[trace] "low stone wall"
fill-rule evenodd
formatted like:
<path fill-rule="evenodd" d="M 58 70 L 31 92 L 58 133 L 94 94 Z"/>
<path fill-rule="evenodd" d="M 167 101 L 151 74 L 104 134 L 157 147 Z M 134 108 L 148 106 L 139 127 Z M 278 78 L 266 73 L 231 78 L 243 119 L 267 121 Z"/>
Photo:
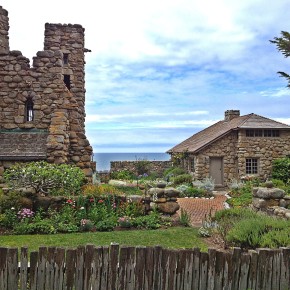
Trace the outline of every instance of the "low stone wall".
<path fill-rule="evenodd" d="M 277 215 L 277 216 L 285 218 L 290 219 L 290 209 L 287 208 L 290 206 L 290 196 L 286 196 L 286 194 L 284 190 L 277 188 L 273 188 L 271 184 L 270 183 L 268 187 L 261 187 L 253 188 L 253 200 L 252 204 L 255 209 L 257 210 L 264 211 L 270 214 Z"/>
<path fill-rule="evenodd" d="M 161 176 L 165 170 L 172 167 L 172 162 L 170 161 L 111 161 L 110 164 L 111 172 L 126 170 L 133 172 L 134 172 L 137 176 L 141 166 L 142 166 L 146 169 L 144 172 L 148 173 L 147 174 L 155 172 L 159 176 Z"/>

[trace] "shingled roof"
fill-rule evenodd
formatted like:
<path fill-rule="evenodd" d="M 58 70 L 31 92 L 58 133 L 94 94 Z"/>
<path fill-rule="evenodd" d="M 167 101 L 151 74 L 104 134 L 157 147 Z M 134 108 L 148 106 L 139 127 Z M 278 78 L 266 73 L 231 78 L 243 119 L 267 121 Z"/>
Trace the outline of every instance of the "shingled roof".
<path fill-rule="evenodd" d="M 41 160 L 46 158 L 46 143 L 48 132 L 39 131 L 29 132 L 20 130 L 18 131 L 9 130 L 5 131 L 0 131 L 0 160 L 12 160 L 16 161 L 25 160 Z"/>
<path fill-rule="evenodd" d="M 167 153 L 179 153 L 187 151 L 190 152 L 195 153 L 219 139 L 228 134 L 229 132 L 240 129 L 283 129 L 290 130 L 290 126 L 252 113 L 247 115 L 242 116 L 238 116 L 230 120 L 224 120 L 220 121 L 205 129 L 195 134 L 174 147 L 167 151 Z"/>

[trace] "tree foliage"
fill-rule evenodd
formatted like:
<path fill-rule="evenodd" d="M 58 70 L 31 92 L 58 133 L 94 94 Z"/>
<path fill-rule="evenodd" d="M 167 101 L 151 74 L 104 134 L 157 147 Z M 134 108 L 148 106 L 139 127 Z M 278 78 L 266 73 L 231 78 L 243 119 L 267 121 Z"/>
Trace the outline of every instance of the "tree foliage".
<path fill-rule="evenodd" d="M 290 56 L 290 33 L 285 31 L 281 31 L 281 37 L 274 37 L 274 39 L 272 40 L 270 40 L 270 42 L 275 44 L 277 48 L 285 57 L 286 58 Z M 278 71 L 277 73 L 282 77 L 286 78 L 288 82 L 287 88 L 288 86 L 290 89 L 290 75 L 284 72 Z"/>
<path fill-rule="evenodd" d="M 289 183 L 290 179 L 290 157 L 286 157 L 284 158 L 279 158 L 274 160 L 273 162 L 272 177 L 275 179 L 282 180 L 285 184 Z"/>
<path fill-rule="evenodd" d="M 10 169 L 5 170 L 4 175 L 5 182 L 14 189 L 24 188 L 27 187 L 31 187 L 35 189 L 36 193 L 41 193 L 46 195 L 55 192 L 60 192 L 64 194 L 75 194 L 79 192 L 85 180 L 84 174 L 80 168 L 75 166 L 64 164 L 59 165 L 55 164 L 48 163 L 44 161 L 37 162 L 23 163 L 18 163 L 9 168 Z"/>

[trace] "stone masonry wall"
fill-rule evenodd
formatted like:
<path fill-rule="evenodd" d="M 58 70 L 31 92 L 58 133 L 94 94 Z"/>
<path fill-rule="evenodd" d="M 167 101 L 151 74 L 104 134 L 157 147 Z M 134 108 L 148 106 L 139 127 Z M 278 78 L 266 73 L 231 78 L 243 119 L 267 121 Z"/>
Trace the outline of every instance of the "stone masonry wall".
<path fill-rule="evenodd" d="M 239 133 L 239 150 L 237 151 L 238 161 L 239 175 L 242 176 L 246 175 L 246 158 L 258 158 L 259 176 L 260 178 L 265 180 L 271 176 L 272 168 L 272 164 L 273 160 L 279 158 L 284 157 L 290 154 L 290 132 L 285 130 L 280 130 L 280 137 L 246 137 L 246 132 L 244 130 Z"/>
<path fill-rule="evenodd" d="M 223 164 L 224 181 L 226 185 L 232 178 L 237 178 L 237 163 L 236 156 L 237 136 L 236 132 L 234 132 L 229 134 L 223 138 L 215 142 L 202 151 L 196 156 L 195 162 L 195 166 L 194 179 L 203 179 L 209 176 L 210 168 L 210 157 L 223 157 Z"/>
<path fill-rule="evenodd" d="M 137 176 L 138 161 L 112 161 L 110 167 L 111 172 L 126 170 L 134 172 Z M 171 161 L 146 161 L 146 162 L 148 169 L 148 173 L 156 172 L 158 175 L 162 175 L 163 171 L 173 166 Z"/>
<path fill-rule="evenodd" d="M 91 161 L 92 149 L 85 135 L 85 128 L 84 124 L 85 116 L 84 106 L 85 100 L 85 87 L 84 54 L 86 50 L 84 46 L 84 28 L 80 25 L 53 24 L 45 23 L 44 51 L 38 51 L 34 58 L 32 68 L 28 58 L 24 57 L 20 51 L 10 51 L 8 37 L 9 23 L 8 12 L 0 6 L 0 130 L 33 129 L 40 129 L 48 132 L 47 145 L 47 161 L 57 163 L 68 163 L 75 164 L 84 170 L 87 177 L 92 175 L 93 167 Z M 28 99 L 32 99 L 34 116 L 33 121 L 26 121 L 25 103 Z M 64 75 L 69 76 L 70 88 L 64 83 Z M 4 168 L 4 162 L 0 162 L 0 175 Z M 64 61 L 64 55 L 68 56 L 67 61 Z"/>

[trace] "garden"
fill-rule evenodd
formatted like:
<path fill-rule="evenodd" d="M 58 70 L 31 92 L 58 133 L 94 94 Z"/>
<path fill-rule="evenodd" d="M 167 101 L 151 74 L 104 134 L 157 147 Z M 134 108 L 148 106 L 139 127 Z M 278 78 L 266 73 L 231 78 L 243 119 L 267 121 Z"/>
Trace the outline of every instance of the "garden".
<path fill-rule="evenodd" d="M 10 187 L 0 189 L 0 220 L 1 244 L 8 246 L 22 246 L 26 243 L 33 244 L 32 248 L 37 248 L 41 245 L 68 246 L 75 246 L 91 242 L 101 245 L 107 245 L 113 242 L 129 245 L 159 245 L 170 248 L 188 248 L 196 246 L 205 250 L 207 246 L 206 239 L 211 239 L 217 244 L 222 244 L 225 249 L 236 246 L 246 249 L 253 249 L 259 247 L 275 248 L 290 245 L 290 220 L 274 217 L 252 209 L 252 188 L 265 185 L 256 178 L 249 176 L 240 181 L 233 180 L 229 187 L 229 208 L 206 217 L 201 228 L 194 228 L 190 226 L 190 219 L 187 213 L 182 210 L 177 214 L 177 201 L 179 197 L 198 198 L 213 198 L 214 181 L 209 178 L 199 181 L 195 180 L 183 169 L 176 166 L 164 171 L 162 176 L 147 171 L 146 162 L 142 161 L 136 174 L 127 170 L 112 173 L 108 183 L 97 182 L 93 184 L 86 182 L 83 172 L 79 168 L 68 165 L 56 165 L 43 162 L 35 162 L 14 165 L 4 173 L 5 182 Z M 289 179 L 289 157 L 274 162 L 272 184 L 284 190 L 288 196 L 290 192 Z M 166 213 L 157 201 L 167 199 Z M 168 192 L 168 197 L 165 198 L 164 192 Z"/>

